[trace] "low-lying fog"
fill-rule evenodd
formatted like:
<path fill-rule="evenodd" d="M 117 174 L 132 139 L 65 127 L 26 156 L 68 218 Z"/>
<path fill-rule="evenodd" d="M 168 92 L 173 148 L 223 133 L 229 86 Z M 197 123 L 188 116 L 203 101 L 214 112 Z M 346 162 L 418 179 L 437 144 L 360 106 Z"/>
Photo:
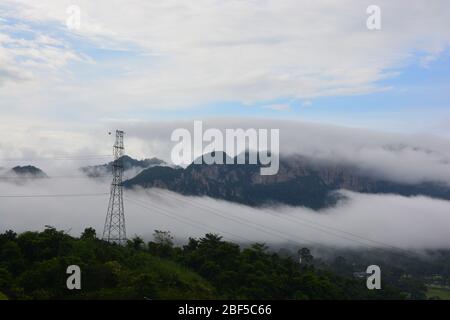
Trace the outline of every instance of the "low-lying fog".
<path fill-rule="evenodd" d="M 338 206 L 317 212 L 306 208 L 282 206 L 260 209 L 204 197 L 188 197 L 158 189 L 125 191 L 125 209 L 127 233 L 128 237 L 139 235 L 150 241 L 154 229 L 169 230 L 180 241 L 185 241 L 189 237 L 199 237 L 209 232 L 222 234 L 224 238 L 238 242 L 264 242 L 268 244 L 290 243 L 301 245 L 319 244 L 340 247 L 387 247 L 392 246 L 411 249 L 438 248 L 450 248 L 450 202 L 422 197 L 405 197 L 393 195 L 372 195 L 341 191 L 348 199 L 341 202 Z M 9 181 L 0 181 L 0 232 L 10 229 L 20 232 L 28 230 L 43 230 L 47 224 L 77 236 L 87 227 L 94 227 L 101 236 L 108 203 L 109 179 L 85 179 L 80 172 L 73 174 L 59 175 L 49 179 L 15 182 Z M 63 194 L 79 194 L 84 195 L 79 197 L 4 197 L 11 195 L 15 196 L 30 195 L 60 195 Z"/>

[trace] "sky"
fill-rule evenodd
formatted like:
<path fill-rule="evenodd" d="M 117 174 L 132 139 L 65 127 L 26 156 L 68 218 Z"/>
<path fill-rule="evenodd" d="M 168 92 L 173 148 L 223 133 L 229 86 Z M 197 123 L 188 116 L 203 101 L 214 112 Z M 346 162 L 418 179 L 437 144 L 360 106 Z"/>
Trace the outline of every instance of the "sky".
<path fill-rule="evenodd" d="M 23 159 L 19 164 L 30 164 L 29 159 L 74 155 L 111 155 L 112 138 L 107 132 L 125 128 L 127 153 L 140 158 L 157 156 L 169 161 L 171 131 L 179 127 L 190 127 L 194 119 L 207 121 L 210 127 L 233 128 L 238 124 L 246 128 L 278 128 L 282 139 L 281 150 L 294 149 L 310 155 L 328 154 L 380 169 L 384 162 L 392 165 L 385 175 L 394 177 L 396 172 L 416 177 L 433 178 L 447 176 L 448 149 L 450 136 L 450 3 L 446 1 L 379 1 L 375 3 L 357 0 L 333 1 L 210 0 L 180 1 L 175 0 L 87 1 L 44 0 L 37 2 L 21 0 L 2 0 L 0 7 L 0 168 L 18 164 L 4 159 Z M 380 30 L 369 30 L 367 7 L 376 4 L 380 9 Z M 386 157 L 386 146 L 403 144 L 410 147 Z M 403 165 L 409 149 L 408 165 Z M 430 172 L 439 166 L 443 171 Z"/>
<path fill-rule="evenodd" d="M 444 0 L 418 1 L 362 1 L 234 0 L 230 1 L 208 0 L 183 1 L 171 0 L 92 1 L 82 0 L 44 0 L 40 1 L 4 0 L 0 5 L 0 114 L 3 128 L 13 125 L 17 128 L 36 128 L 44 122 L 46 128 L 68 138 L 111 119 L 137 120 L 198 119 L 212 117 L 257 117 L 291 119 L 399 132 L 421 132 L 450 136 L 450 37 L 449 2 Z M 369 30 L 366 25 L 368 5 L 380 6 L 381 30 Z M 80 27 L 73 29 L 72 11 L 67 9 L 74 5 L 80 10 Z"/>

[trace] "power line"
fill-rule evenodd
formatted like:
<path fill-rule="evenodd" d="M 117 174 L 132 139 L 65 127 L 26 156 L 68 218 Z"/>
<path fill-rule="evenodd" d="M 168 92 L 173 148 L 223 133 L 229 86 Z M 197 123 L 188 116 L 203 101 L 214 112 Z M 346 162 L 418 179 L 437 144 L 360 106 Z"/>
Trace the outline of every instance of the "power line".
<path fill-rule="evenodd" d="M 253 228 L 256 226 L 258 226 L 268 231 L 269 234 L 273 235 L 274 232 L 278 234 L 275 236 L 281 239 L 292 241 L 292 238 L 285 238 L 286 234 L 292 237 L 300 239 L 308 243 L 312 244 L 312 241 L 304 238 L 297 235 L 290 235 L 285 232 L 272 228 L 244 218 L 234 216 L 230 217 L 230 214 L 208 206 L 204 204 L 196 203 L 193 201 L 188 201 L 184 199 L 171 196 L 170 194 L 163 194 L 175 200 L 182 201 L 189 204 L 197 207 L 201 209 L 209 212 L 215 215 L 219 215 L 220 217 L 240 223 L 242 223 Z"/>
<path fill-rule="evenodd" d="M 210 233 L 212 228 L 218 231 L 223 234 L 227 234 L 240 239 L 248 242 L 252 242 L 252 240 L 246 238 L 236 234 L 220 229 L 216 227 L 212 227 L 198 221 L 177 215 L 167 210 L 153 204 L 151 208 L 141 203 L 146 203 L 140 200 L 131 198 L 125 195 L 125 199 L 134 203 L 134 204 L 146 209 L 160 214 L 180 222 L 191 226 L 197 229 L 202 229 Z"/>
<path fill-rule="evenodd" d="M 0 195 L 0 198 L 48 198 L 69 197 L 87 197 L 104 196 L 110 194 L 108 193 L 81 193 L 79 194 L 41 194 L 27 195 L 23 194 L 19 195 Z"/>
<path fill-rule="evenodd" d="M 371 239 L 340 229 L 327 226 L 304 219 L 304 222 L 321 226 L 321 227 L 331 229 L 340 232 L 344 233 L 351 236 L 356 237 L 362 240 L 384 246 L 399 251 L 398 253 L 413 255 L 413 253 L 408 250 L 396 247 L 395 246 Z M 331 232 L 323 229 L 316 226 L 307 225 L 303 225 L 336 237 L 348 240 L 353 242 L 358 243 L 370 248 L 377 248 L 361 241 L 360 240 L 354 239 Z M 192 205 L 195 205 L 195 202 L 186 200 L 181 198 L 174 197 L 167 193 L 163 194 L 154 189 L 155 192 L 166 196 L 179 201 L 183 201 Z M 208 206 L 204 204 L 197 204 L 196 207 L 202 207 L 210 212 L 215 211 L 219 213 L 222 212 L 217 209 Z M 279 219 L 288 221 L 296 223 L 301 223 L 298 221 L 294 221 L 293 219 L 289 219 L 285 217 L 281 217 L 276 215 L 271 215 Z M 234 217 L 237 219 L 243 219 L 242 217 Z M 248 221 L 250 220 L 244 219 L 244 221 Z M 298 216 L 297 218 L 301 220 Z"/>
<path fill-rule="evenodd" d="M 34 176 L 30 175 L 30 176 L 25 175 L 23 176 L 0 176 L 0 180 L 21 180 L 19 179 L 28 180 L 34 180 L 34 179 L 38 180 L 59 179 L 88 179 L 86 180 L 93 179 L 110 178 L 112 174 L 102 175 L 90 175 L 87 174 L 83 175 L 72 175 L 50 176 Z M 128 180 L 132 178 L 124 176 L 123 177 L 124 180 Z"/>
<path fill-rule="evenodd" d="M 88 160 L 106 158 L 110 158 L 113 156 L 111 155 L 83 155 L 81 156 L 51 156 L 45 157 L 25 158 L 0 158 L 0 161 L 29 161 L 48 160 Z"/>
<path fill-rule="evenodd" d="M 256 222 L 245 219 L 241 217 L 230 217 L 226 215 L 222 215 L 218 210 L 216 213 L 212 212 L 211 213 L 222 218 L 226 220 L 232 221 L 236 223 L 245 225 L 249 227 L 265 234 L 273 236 L 286 241 L 291 241 L 295 242 L 300 245 L 304 244 L 294 239 L 300 239 L 308 243 L 314 243 L 309 240 L 304 238 L 297 235 L 290 235 L 291 238 L 286 237 L 286 233 L 267 226 L 265 226 Z M 175 200 L 179 200 L 173 196 Z M 191 205 L 193 204 L 189 202 Z"/>
<path fill-rule="evenodd" d="M 282 217 L 277 215 L 276 216 L 274 210 L 269 210 L 274 213 L 273 216 L 278 217 L 276 218 L 287 220 L 285 221 L 297 222 L 294 220 L 300 220 L 305 223 L 310 223 L 308 224 L 316 225 L 320 227 L 332 230 L 346 234 L 353 237 L 361 239 L 365 241 L 371 242 L 375 244 L 380 245 L 384 247 L 388 247 L 395 250 L 401 251 L 405 253 L 412 253 L 405 249 L 399 248 L 387 243 L 376 240 L 359 235 L 351 232 L 326 225 L 316 222 L 300 217 L 296 216 L 292 216 L 291 219 L 288 217 L 284 216 Z M 325 230 L 324 230 L 322 228 L 323 232 L 330 232 Z M 315 227 L 319 230 L 321 229 L 319 228 Z"/>
<path fill-rule="evenodd" d="M 49 176 L 45 177 L 21 176 L 13 177 L 15 176 L 0 176 L 0 180 L 22 180 L 20 179 L 27 180 L 45 180 L 43 181 L 50 179 L 97 179 L 109 177 L 111 176 L 109 175 L 90 176 L 84 175 L 69 175 L 65 176 Z"/>

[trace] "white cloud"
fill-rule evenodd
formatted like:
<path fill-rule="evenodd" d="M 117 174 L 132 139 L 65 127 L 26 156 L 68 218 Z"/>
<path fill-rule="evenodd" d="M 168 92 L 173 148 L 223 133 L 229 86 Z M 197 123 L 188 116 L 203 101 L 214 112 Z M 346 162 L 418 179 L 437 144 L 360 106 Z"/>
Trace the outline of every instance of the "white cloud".
<path fill-rule="evenodd" d="M 327 162 L 349 164 L 371 175 L 393 181 L 407 183 L 417 183 L 427 181 L 436 181 L 450 184 L 450 139 L 421 134 L 402 134 L 303 122 L 299 121 L 251 118 L 244 119 L 234 118 L 223 118 L 219 119 L 203 119 L 204 129 L 217 128 L 221 130 L 237 128 L 260 128 L 280 130 L 280 152 L 284 155 L 303 155 Z M 125 141 L 127 154 L 134 157 L 143 158 L 156 156 L 170 162 L 170 153 L 175 143 L 170 140 L 172 131 L 179 127 L 193 131 L 193 121 L 133 121 L 109 120 L 102 123 L 69 124 L 46 120 L 31 120 L 24 118 L 6 117 L 0 129 L 0 135 L 8 138 L 0 141 L 0 166 L 8 166 L 12 162 L 4 162 L 3 158 L 22 158 L 21 164 L 36 163 L 28 160 L 38 157 L 48 157 L 64 155 L 104 155 L 111 154 L 112 138 L 107 133 L 119 127 L 126 132 Z M 60 166 L 65 166 L 69 164 L 44 160 L 37 164 L 45 169 Z"/>
<path fill-rule="evenodd" d="M 263 106 L 264 109 L 268 109 L 276 111 L 289 111 L 291 110 L 291 106 L 288 104 L 270 104 L 272 105 L 267 105 Z"/>
<path fill-rule="evenodd" d="M 54 76 L 56 71 L 60 71 L 65 66 L 72 60 L 76 60 L 80 61 L 81 59 L 75 52 L 70 49 L 67 43 L 55 38 L 29 29 L 25 26 L 21 25 L 8 25 L 0 27 L 0 66 L 0 70 L 6 70 L 5 74 L 10 74 L 9 80 L 41 80 L 44 73 L 49 81 L 52 75 Z M 18 32 L 27 32 L 29 39 L 23 36 L 13 35 Z M 18 85 L 22 84 L 20 81 Z"/>
<path fill-rule="evenodd" d="M 308 107 L 312 106 L 312 101 L 310 100 L 306 100 L 302 102 L 302 107 Z"/>
<path fill-rule="evenodd" d="M 280 129 L 280 153 L 286 155 L 293 155 L 298 154 L 329 162 L 349 164 L 364 171 L 368 174 L 394 181 L 409 183 L 416 183 L 426 181 L 437 181 L 450 183 L 450 141 L 444 138 L 421 134 L 401 134 L 304 122 L 298 121 L 253 118 L 249 119 L 229 118 L 207 119 L 203 121 L 204 130 L 211 127 L 223 130 L 227 128 L 255 128 Z M 170 142 L 170 136 L 172 131 L 177 128 L 185 128 L 192 131 L 194 121 L 174 121 L 125 123 L 119 121 L 110 123 L 111 127 L 122 127 L 127 133 L 127 137 L 137 139 L 144 142 L 140 149 L 150 154 L 159 156 L 170 161 L 170 151 L 174 144 Z"/>
<path fill-rule="evenodd" d="M 411 63 L 437 58 L 449 45 L 448 1 L 378 1 L 382 11 L 382 30 L 374 32 L 365 28 L 367 1 L 218 1 L 206 0 L 184 1 L 167 0 L 97 1 L 77 0 L 82 12 L 82 23 L 80 32 L 73 33 L 66 29 L 66 9 L 73 1 L 45 0 L 34 2 L 19 0 L 4 0 L 0 6 L 0 89 L 1 135 L 0 156 L 10 158 L 34 155 L 109 153 L 111 143 L 104 134 L 117 125 L 127 128 L 130 154 L 142 157 L 156 155 L 168 160 L 170 129 L 181 125 L 190 127 L 191 122 L 155 123 L 96 123 L 99 119 L 110 117 L 119 119 L 128 116 L 126 112 L 152 108 L 180 108 L 209 102 L 230 100 L 248 103 L 258 101 L 277 109 L 288 109 L 284 104 L 276 105 L 269 103 L 280 97 L 308 102 L 314 96 L 355 94 L 387 89 L 379 86 L 378 80 L 397 74 L 401 68 Z M 226 119 L 212 122 L 212 126 L 282 128 L 282 149 L 322 158 L 349 162 L 394 180 L 414 182 L 430 179 L 448 181 L 448 141 L 432 137 L 395 135 L 292 122 Z M 98 56 L 91 52 L 99 49 L 121 49 L 121 54 L 114 58 Z"/>
<path fill-rule="evenodd" d="M 151 108 L 192 106 L 214 101 L 239 101 L 247 103 L 268 101 L 282 97 L 301 99 L 320 96 L 358 94 L 382 90 L 379 81 L 392 75 L 393 71 L 415 61 L 414 54 L 422 52 L 432 60 L 447 48 L 450 42 L 447 1 L 378 1 L 382 11 L 383 26 L 381 31 L 368 31 L 365 25 L 368 1 L 236 1 L 219 1 L 207 0 L 185 1 L 167 0 L 97 1 L 77 0 L 82 13 L 81 30 L 75 35 L 90 46 L 127 50 L 140 57 L 138 62 L 125 58 L 110 68 L 120 68 L 127 64 L 127 72 L 119 76 L 96 79 L 82 78 L 83 84 L 67 80 L 64 85 L 52 86 L 54 93 L 66 98 L 69 105 L 87 105 L 91 108 L 121 108 L 140 107 Z M 71 33 L 64 29 L 67 17 L 66 10 L 71 1 L 47 0 L 32 2 L 21 0 L 7 0 L 4 5 L 14 8 L 13 13 L 26 22 L 37 22 L 56 26 L 62 32 Z M 41 47 L 37 53 L 53 60 L 54 54 Z M 72 57 L 67 52 L 53 62 L 58 65 Z M 65 94 L 67 85 L 73 86 L 73 92 Z M 44 95 L 49 87 L 43 86 L 40 93 Z M 100 66 L 108 62 L 97 60 Z"/>
<path fill-rule="evenodd" d="M 150 241 L 154 229 L 169 230 L 179 239 L 185 241 L 189 237 L 199 237 L 209 232 L 218 233 L 229 239 L 240 242 L 264 242 L 270 244 L 290 243 L 299 246 L 323 245 L 334 247 L 358 247 L 367 248 L 392 246 L 409 249 L 425 249 L 450 248 L 450 202 L 430 199 L 423 197 L 409 198 L 390 195 L 368 195 L 346 192 L 349 200 L 336 207 L 318 212 L 303 208 L 281 207 L 258 209 L 208 198 L 186 197 L 166 191 L 152 189 L 145 192 L 125 191 L 125 208 L 128 237 L 139 235 Z M 0 232 L 10 229 L 20 232 L 28 230 L 42 230 L 45 225 L 51 225 L 77 236 L 87 227 L 94 227 L 101 237 L 107 205 L 108 195 L 82 198 L 4 198 L 0 203 Z M 108 193 L 109 181 L 93 181 L 71 178 L 73 179 L 54 179 L 17 185 L 0 181 L 0 194 L 5 195 L 67 194 Z"/>

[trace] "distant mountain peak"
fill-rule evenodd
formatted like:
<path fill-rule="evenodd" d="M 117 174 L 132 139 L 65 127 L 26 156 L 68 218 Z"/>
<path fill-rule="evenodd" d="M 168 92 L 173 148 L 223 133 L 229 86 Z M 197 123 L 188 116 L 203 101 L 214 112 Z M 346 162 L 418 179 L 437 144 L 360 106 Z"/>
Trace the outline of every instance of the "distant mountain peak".
<path fill-rule="evenodd" d="M 11 174 L 22 177 L 37 178 L 48 178 L 47 174 L 42 171 L 42 170 L 34 166 L 28 165 L 26 166 L 17 166 L 13 168 L 10 170 L 10 174 Z"/>
<path fill-rule="evenodd" d="M 136 175 L 143 170 L 146 169 L 157 166 L 170 166 L 166 162 L 162 160 L 155 157 L 146 159 L 138 160 L 131 157 L 127 155 L 123 155 L 120 159 L 123 165 L 125 171 L 131 171 L 132 175 Z M 108 174 L 112 172 L 113 161 L 106 164 L 92 166 L 82 167 L 80 170 L 84 173 L 90 177 L 96 177 Z"/>

